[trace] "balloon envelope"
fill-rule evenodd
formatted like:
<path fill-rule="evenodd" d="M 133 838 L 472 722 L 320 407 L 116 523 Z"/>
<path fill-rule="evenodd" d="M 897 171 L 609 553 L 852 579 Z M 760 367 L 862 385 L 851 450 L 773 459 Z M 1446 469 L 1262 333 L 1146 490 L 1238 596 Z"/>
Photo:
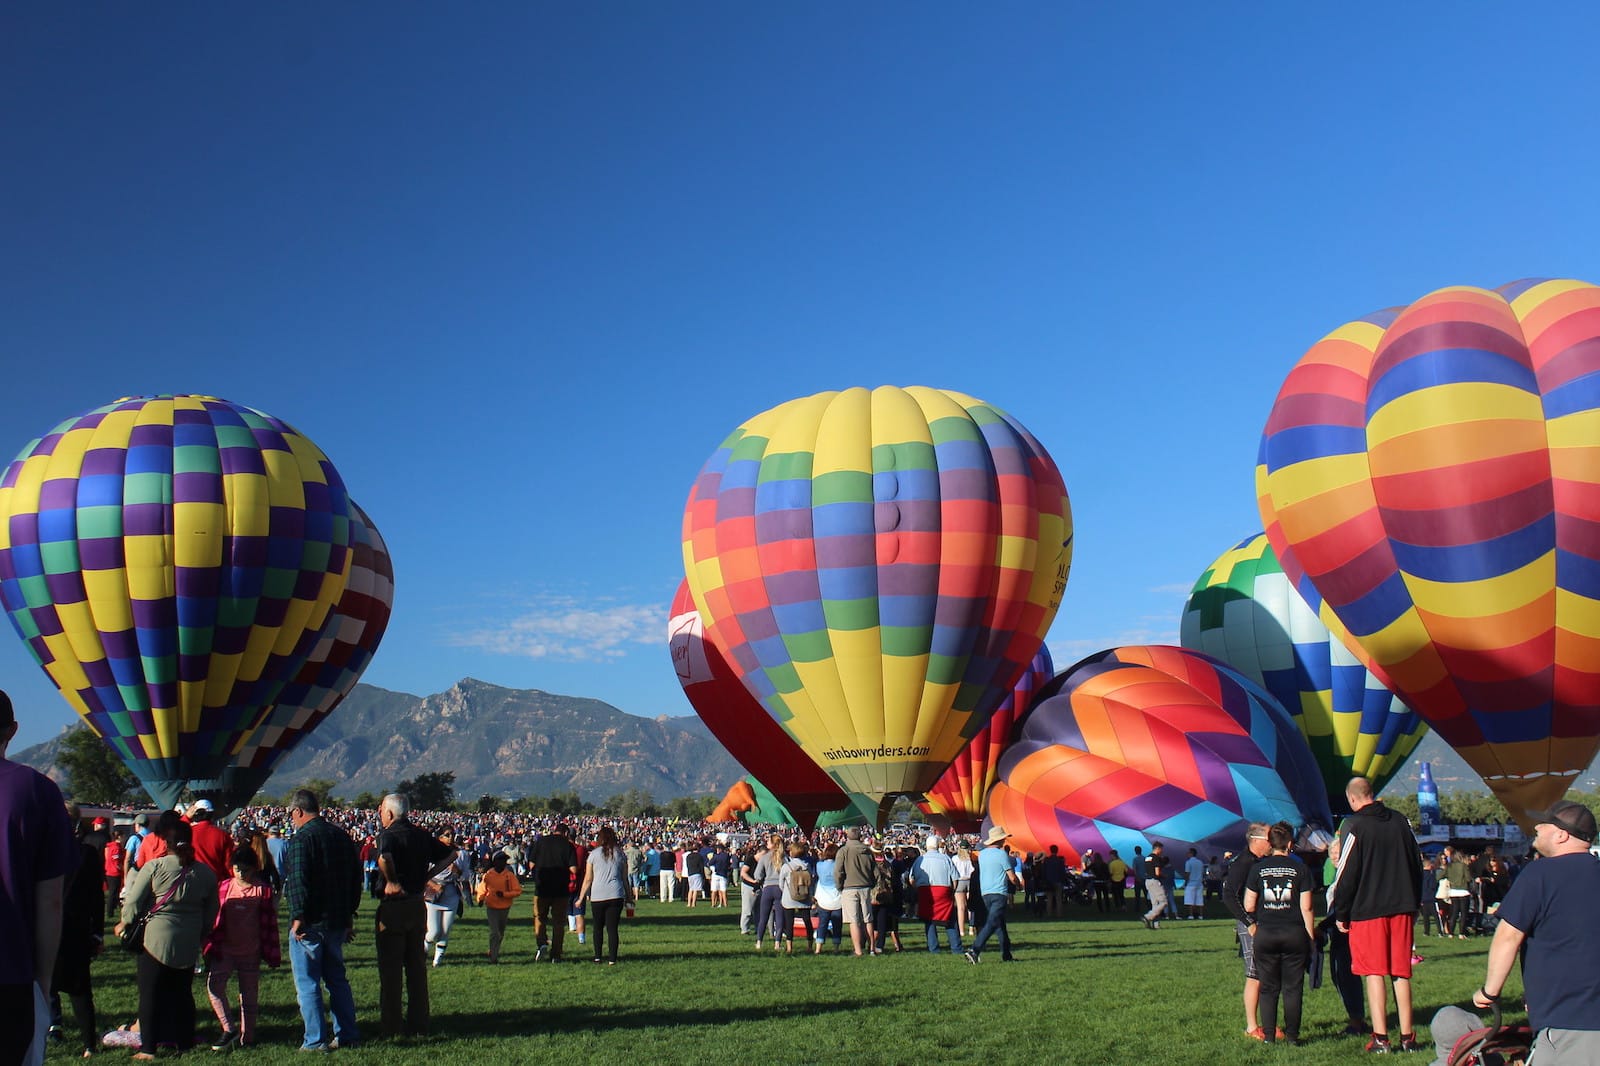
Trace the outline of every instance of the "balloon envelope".
<path fill-rule="evenodd" d="M 933 389 L 882 387 L 823 393 L 785 403 L 746 422 L 730 435 L 705 464 L 690 495 L 682 525 L 686 576 L 708 633 L 767 712 L 846 790 L 875 798 L 926 791 L 1009 693 L 1039 647 L 1060 602 L 1070 564 L 1071 528 L 1065 488 L 1050 456 L 1015 420 L 978 399 Z"/>
<path fill-rule="evenodd" d="M 812 830 L 820 813 L 844 807 L 849 799 L 745 689 L 717 647 L 705 638 L 704 629 L 685 582 L 680 584 L 671 606 L 668 628 L 669 648 L 678 678 L 691 705 L 713 735 L 738 762 L 776 796 L 806 831 Z"/>
<path fill-rule="evenodd" d="M 332 464 L 309 439 L 270 415 L 211 397 L 164 396 L 120 400 L 66 421 L 24 448 L 0 479 L 0 597 L 13 624 L 63 697 L 137 774 L 160 806 L 173 806 L 186 782 L 214 779 L 229 763 L 231 753 L 305 661 L 346 584 L 350 553 L 350 512 L 344 486 Z"/>
<path fill-rule="evenodd" d="M 1049 651 L 1042 645 L 1027 670 L 997 711 L 960 753 L 928 793 L 923 808 L 927 813 L 945 815 L 954 831 L 964 833 L 975 831 L 983 818 L 987 793 L 997 779 L 1000 759 L 1015 737 L 1031 708 L 1037 693 L 1053 678 L 1054 668 Z"/>
<path fill-rule="evenodd" d="M 1238 848 L 1248 821 L 1332 824 L 1319 772 L 1299 730 L 1268 693 L 1236 671 L 1204 655 L 1182 648 L 1146 646 L 1114 649 L 1086 659 L 1054 679 L 1041 692 L 1016 741 L 1001 758 L 1000 779 L 989 793 L 987 825 L 999 824 L 1013 835 L 1012 845 L 1033 852 L 1057 844 L 1074 864 L 1088 848 L 1105 855 L 1113 847 L 1127 860 L 1136 844 L 1146 849 L 1157 839 L 1171 846 L 1198 846 L 1207 856 Z"/>
<path fill-rule="evenodd" d="M 1522 824 L 1561 795 L 1600 747 L 1600 288 L 1573 280 L 1528 280 L 1497 289 L 1451 288 L 1347 324 L 1315 344 L 1292 370 L 1274 405 L 1262 439 L 1256 484 L 1268 535 L 1286 571 L 1302 590 L 1313 589 L 1348 629 L 1367 665 L 1478 771 Z"/>
<path fill-rule="evenodd" d="M 293 747 L 331 715 L 358 682 L 379 646 L 391 614 L 394 590 L 393 566 L 387 547 L 369 515 L 352 501 L 352 561 L 347 585 L 307 660 L 293 679 L 284 686 L 266 717 L 241 743 L 229 766 L 214 783 L 192 783 L 192 792 L 211 799 L 221 811 L 234 811 L 246 805 Z"/>
<path fill-rule="evenodd" d="M 1402 768 L 1427 729 L 1418 716 L 1379 681 L 1326 625 L 1287 579 L 1264 533 L 1246 538 L 1216 560 L 1199 578 L 1184 608 L 1181 626 L 1181 645 L 1216 657 L 1266 689 L 1293 715 L 1317 759 L 1333 810 L 1345 810 L 1344 788 L 1351 776 L 1366 776 L 1377 791 Z"/>

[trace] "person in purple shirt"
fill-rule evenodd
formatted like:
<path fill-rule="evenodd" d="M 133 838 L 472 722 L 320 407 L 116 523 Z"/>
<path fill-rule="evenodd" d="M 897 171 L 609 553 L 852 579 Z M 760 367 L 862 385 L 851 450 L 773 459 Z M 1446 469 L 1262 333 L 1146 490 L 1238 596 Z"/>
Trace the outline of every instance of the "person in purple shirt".
<path fill-rule="evenodd" d="M 7 946 L 0 954 L 0 1016 L 7 1020 L 0 1028 L 0 1064 L 20 1063 L 43 1035 L 34 1025 L 38 1010 L 48 999 L 61 932 L 65 878 L 75 868 L 78 851 L 61 793 L 46 776 L 4 757 L 18 727 L 10 697 L 0 690 L 0 943 Z"/>

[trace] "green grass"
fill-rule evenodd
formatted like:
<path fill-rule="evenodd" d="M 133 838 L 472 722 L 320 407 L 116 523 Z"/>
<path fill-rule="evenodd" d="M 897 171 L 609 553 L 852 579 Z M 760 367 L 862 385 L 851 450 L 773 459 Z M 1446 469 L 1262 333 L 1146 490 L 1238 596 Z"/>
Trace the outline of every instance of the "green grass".
<path fill-rule="evenodd" d="M 857 959 L 845 948 L 841 955 L 776 957 L 737 933 L 737 907 L 716 910 L 645 901 L 622 929 L 622 963 L 597 968 L 569 935 L 567 954 L 583 961 L 533 965 L 530 907 L 518 906 L 500 966 L 488 965 L 483 911 L 471 908 L 453 930 L 447 964 L 430 972 L 434 1035 L 425 1040 L 390 1042 L 338 1053 L 339 1061 L 391 1064 L 606 1063 L 704 1063 L 708 1058 L 757 1063 L 843 1062 L 865 1064 L 1031 1061 L 1111 1064 L 1290 1062 L 1317 1066 L 1363 1059 L 1360 1040 L 1338 1036 L 1345 1016 L 1331 984 L 1306 993 L 1302 1048 L 1266 1047 L 1242 1036 L 1241 976 L 1230 921 L 1174 922 L 1149 932 L 1131 914 L 1104 919 L 1076 907 L 1060 922 L 1017 917 L 1012 923 L 1018 963 L 1002 966 L 994 950 L 976 968 L 949 954 L 927 955 L 920 923 L 906 922 L 903 954 Z M 1414 987 L 1421 1022 L 1446 1003 L 1462 1005 L 1482 979 L 1486 940 L 1425 939 Z M 283 970 L 263 974 L 259 1046 L 236 1053 L 254 1064 L 300 1062 L 301 1027 L 286 959 Z M 137 1010 L 131 957 L 115 949 L 95 963 L 96 996 L 103 1028 L 133 1019 Z M 369 901 L 347 957 L 362 1031 L 376 1035 L 378 1013 Z M 209 1040 L 218 1031 L 197 978 L 201 1036 Z M 1520 991 L 1514 976 L 1507 1000 Z"/>

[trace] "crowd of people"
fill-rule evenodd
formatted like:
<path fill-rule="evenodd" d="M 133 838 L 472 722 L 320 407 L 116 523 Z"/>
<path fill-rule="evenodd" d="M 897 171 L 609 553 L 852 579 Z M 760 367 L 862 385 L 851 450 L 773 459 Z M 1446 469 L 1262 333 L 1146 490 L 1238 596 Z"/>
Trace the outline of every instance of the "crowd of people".
<path fill-rule="evenodd" d="M 1587 915 L 1600 884 L 1594 816 L 1578 804 L 1560 804 L 1540 816 L 1532 866 L 1447 851 L 1425 863 L 1405 818 L 1388 810 L 1359 777 L 1346 794 L 1351 810 L 1321 865 L 1296 853 L 1294 826 L 1251 824 L 1238 853 L 1203 859 L 1194 848 L 1176 864 L 1159 842 L 1130 856 L 1015 852 L 1003 826 L 973 837 L 876 833 L 865 827 L 816 832 L 657 820 L 564 819 L 500 813 L 412 812 L 404 795 L 388 795 L 377 810 L 325 809 L 311 792 L 296 792 L 287 806 L 247 808 L 225 830 L 206 800 L 123 827 L 82 817 L 47 778 L 3 758 L 16 724 L 0 692 L 1 931 L 22 950 L 0 953 L 0 1011 L 37 1024 L 4 1029 L 0 1066 L 22 1061 L 45 1032 L 63 1033 L 62 994 L 70 1001 L 84 1056 L 106 1043 L 129 1045 L 140 1060 L 196 1043 L 195 977 L 202 972 L 220 1052 L 255 1043 L 261 969 L 281 966 L 284 942 L 303 1023 L 304 1051 L 357 1047 L 364 1039 L 343 961 L 362 904 L 371 897 L 379 984 L 379 1036 L 425 1035 L 430 1031 L 429 970 L 448 963 L 451 928 L 468 906 L 484 908 L 490 964 L 502 961 L 513 906 L 532 896 L 533 962 L 562 962 L 573 946 L 600 966 L 619 964 L 621 919 L 642 895 L 694 907 L 738 908 L 737 929 L 759 951 L 875 955 L 906 950 L 902 926 L 921 922 L 925 950 L 983 963 L 992 944 L 1003 962 L 1017 959 L 1006 919 L 1018 897 L 1041 918 L 1065 916 L 1072 900 L 1108 913 L 1131 908 L 1151 931 L 1165 920 L 1199 920 L 1214 899 L 1234 915 L 1244 970 L 1245 1033 L 1259 1041 L 1299 1042 L 1304 975 L 1320 949 L 1349 1016 L 1347 1032 L 1366 1034 L 1369 1052 L 1405 1051 L 1417 1047 L 1411 980 L 1418 934 L 1493 935 L 1477 1006 L 1496 1000 L 1520 949 L 1528 1007 L 1545 1048 L 1539 1065 L 1600 1061 L 1600 958 Z M 109 924 L 137 953 L 138 1022 L 100 1037 L 89 967 Z M 1391 1036 L 1388 1005 L 1392 987 L 1398 1031 Z M 1434 1019 L 1435 1036 L 1459 1020 Z"/>

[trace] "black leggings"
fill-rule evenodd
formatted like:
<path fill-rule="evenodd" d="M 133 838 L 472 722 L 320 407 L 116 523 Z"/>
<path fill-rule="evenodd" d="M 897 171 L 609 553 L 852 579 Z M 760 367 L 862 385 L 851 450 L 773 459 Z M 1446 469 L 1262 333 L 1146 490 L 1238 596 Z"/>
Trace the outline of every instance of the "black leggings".
<path fill-rule="evenodd" d="M 610 951 L 609 961 L 613 962 L 617 961 L 619 920 L 625 903 L 619 898 L 608 900 L 591 900 L 592 921 L 594 928 L 590 931 L 593 941 L 594 959 L 598 962 L 602 957 L 604 944 L 609 936 Z"/>
<path fill-rule="evenodd" d="M 1254 938 L 1254 949 L 1256 968 L 1260 984 L 1260 1026 L 1269 1037 L 1277 1027 L 1277 1011 L 1280 992 L 1283 1000 L 1285 1034 L 1291 1041 L 1298 1038 L 1301 1020 L 1304 979 L 1311 944 L 1302 925 L 1288 926 L 1259 926 Z"/>
<path fill-rule="evenodd" d="M 164 966 L 145 951 L 138 956 L 136 981 L 139 994 L 139 1017 L 142 1052 L 153 1054 L 159 1045 L 170 1045 L 182 1051 L 191 1050 L 194 1042 L 196 1013 L 192 987 L 194 974 L 191 967 L 175 968 Z"/>

